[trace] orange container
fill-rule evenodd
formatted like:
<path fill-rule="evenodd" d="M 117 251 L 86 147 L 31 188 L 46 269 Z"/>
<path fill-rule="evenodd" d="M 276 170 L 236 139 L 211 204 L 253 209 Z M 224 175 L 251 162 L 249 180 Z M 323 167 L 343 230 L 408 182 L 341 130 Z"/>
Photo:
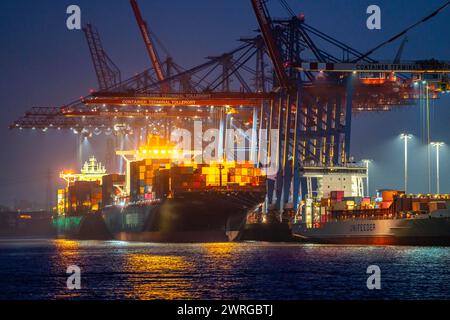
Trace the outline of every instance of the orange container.
<path fill-rule="evenodd" d="M 395 194 L 396 196 L 398 192 L 396 191 L 389 190 L 391 191 L 383 191 L 382 194 L 382 198 L 383 202 L 389 201 L 393 201 Z"/>
<path fill-rule="evenodd" d="M 387 209 L 391 206 L 392 202 L 393 201 L 384 201 L 380 203 L 380 208 L 383 209 Z"/>

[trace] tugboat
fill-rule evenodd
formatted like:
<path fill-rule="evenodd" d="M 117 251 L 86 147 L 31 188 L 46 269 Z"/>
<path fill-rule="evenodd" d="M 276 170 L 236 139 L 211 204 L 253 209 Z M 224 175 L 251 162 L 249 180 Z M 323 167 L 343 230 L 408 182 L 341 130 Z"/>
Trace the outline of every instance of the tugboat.
<path fill-rule="evenodd" d="M 238 235 L 236 236 L 235 241 L 254 241 L 277 242 L 291 242 L 296 241 L 292 234 L 291 227 L 289 223 L 289 219 L 284 218 L 279 212 L 278 210 L 272 209 L 265 213 L 264 212 L 264 204 L 260 204 L 247 215 L 246 224 L 241 229 Z"/>

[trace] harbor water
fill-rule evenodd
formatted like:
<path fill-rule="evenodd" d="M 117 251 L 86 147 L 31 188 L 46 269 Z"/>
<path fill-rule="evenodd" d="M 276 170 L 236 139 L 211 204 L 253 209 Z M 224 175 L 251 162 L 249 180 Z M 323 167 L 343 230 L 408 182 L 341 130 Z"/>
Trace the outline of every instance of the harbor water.
<path fill-rule="evenodd" d="M 197 299 L 344 299 L 450 299 L 450 247 L 356 246 L 256 243 L 171 244 L 137 243 L 110 241 L 90 241 L 7 239 L 0 241 L 0 299 Z M 367 268 L 371 265 L 377 265 L 381 271 L 381 290 L 371 290 L 367 289 Z M 81 290 L 67 290 L 67 267 L 77 265 L 81 271 Z"/>

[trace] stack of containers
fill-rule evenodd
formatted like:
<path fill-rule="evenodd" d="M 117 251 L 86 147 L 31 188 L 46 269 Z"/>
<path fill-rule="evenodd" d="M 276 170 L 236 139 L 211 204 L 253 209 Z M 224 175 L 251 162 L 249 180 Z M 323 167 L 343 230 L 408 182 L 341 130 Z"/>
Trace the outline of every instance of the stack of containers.
<path fill-rule="evenodd" d="M 192 188 L 195 189 L 202 189 L 206 187 L 206 176 L 202 174 L 202 168 L 198 168 L 194 171 L 193 178 L 193 183 Z"/>
<path fill-rule="evenodd" d="M 330 198 L 321 198 L 321 207 L 326 207 L 324 208 L 330 207 L 330 201 L 331 203 Z"/>
<path fill-rule="evenodd" d="M 373 207 L 372 204 L 371 198 L 369 197 L 364 197 L 362 201 L 361 202 L 361 209 L 369 209 Z"/>
<path fill-rule="evenodd" d="M 344 191 L 332 191 L 331 190 L 330 195 L 331 200 L 333 200 L 337 202 L 339 202 L 343 201 L 344 195 Z"/>
<path fill-rule="evenodd" d="M 110 174 L 102 177 L 102 205 L 104 206 L 113 204 L 114 196 L 118 195 L 117 194 L 117 189 L 116 191 L 114 185 L 120 184 L 124 184 L 125 182 L 125 175 L 117 174 Z"/>
<path fill-rule="evenodd" d="M 388 209 L 391 205 L 393 202 L 394 198 L 398 193 L 397 191 L 391 190 L 385 190 L 387 191 L 382 191 L 382 201 L 380 204 L 380 208 L 383 209 Z"/>
<path fill-rule="evenodd" d="M 163 169 L 170 168 L 170 163 L 168 159 L 145 159 L 140 161 L 130 162 L 130 194 L 132 200 L 137 200 L 145 198 L 146 194 L 150 194 L 153 192 L 152 187 L 154 183 L 154 178 L 157 170 Z"/>
<path fill-rule="evenodd" d="M 140 177 L 142 176 L 140 173 L 140 167 L 144 162 L 144 160 L 140 161 L 135 161 L 130 163 L 130 201 L 134 201 L 138 200 L 140 193 L 140 184 L 141 182 Z"/>
<path fill-rule="evenodd" d="M 330 194 L 331 205 L 334 211 L 335 210 L 339 211 L 342 210 L 346 210 L 346 206 L 345 202 L 343 202 L 344 195 L 344 191 L 331 191 Z"/>
<path fill-rule="evenodd" d="M 160 170 L 156 170 L 154 177 L 154 183 L 152 187 L 152 198 L 158 199 L 162 199 L 166 198 L 169 194 L 170 190 L 170 174 L 171 170 L 169 169 L 158 169 Z"/>
<path fill-rule="evenodd" d="M 173 166 L 170 173 L 171 179 L 172 187 L 174 190 L 179 189 L 189 189 L 193 188 L 194 180 L 194 167 L 192 166 Z"/>
<path fill-rule="evenodd" d="M 420 199 L 414 199 L 414 201 L 412 203 L 412 211 L 417 211 L 415 212 L 422 211 L 429 211 L 429 204 L 428 199 L 424 198 L 422 199 L 418 198 Z"/>
<path fill-rule="evenodd" d="M 65 214 L 66 210 L 66 196 L 67 188 L 63 189 L 58 189 L 57 196 L 57 211 L 58 215 L 62 215 Z"/>
<path fill-rule="evenodd" d="M 260 168 L 255 168 L 253 164 L 248 162 L 237 164 L 235 166 L 229 169 L 230 184 L 240 186 L 260 186 L 265 183 L 265 179 Z"/>
<path fill-rule="evenodd" d="M 80 215 L 90 213 L 97 211 L 101 208 L 102 198 L 102 188 L 98 182 L 84 181 L 77 181 L 68 187 L 67 197 L 68 211 L 69 215 Z"/>
<path fill-rule="evenodd" d="M 165 193 L 166 175 L 170 183 L 170 188 L 175 192 L 186 190 L 204 189 L 210 187 L 245 186 L 263 186 L 265 183 L 265 178 L 261 169 L 257 168 L 251 163 L 244 163 L 238 164 L 234 162 L 203 164 L 188 163 L 171 166 L 169 159 L 146 159 L 140 161 L 132 162 L 130 167 L 131 171 L 130 177 L 131 181 L 130 191 L 132 200 L 147 198 L 146 196 L 155 192 L 157 187 L 160 195 Z M 164 169 L 170 169 L 168 174 L 161 174 Z M 156 175 L 159 175 L 159 181 L 155 180 Z M 156 184 L 162 184 L 161 188 L 156 186 Z"/>
<path fill-rule="evenodd" d="M 409 197 L 400 197 L 395 203 L 394 201 L 395 207 L 395 212 L 403 212 L 410 211 L 414 208 L 412 208 L 413 204 L 413 199 Z"/>
<path fill-rule="evenodd" d="M 206 186 L 209 187 L 226 186 L 228 183 L 228 173 L 229 169 L 222 165 L 211 164 L 210 166 L 205 166 L 200 169 L 202 169 L 202 173 L 206 178 Z"/>

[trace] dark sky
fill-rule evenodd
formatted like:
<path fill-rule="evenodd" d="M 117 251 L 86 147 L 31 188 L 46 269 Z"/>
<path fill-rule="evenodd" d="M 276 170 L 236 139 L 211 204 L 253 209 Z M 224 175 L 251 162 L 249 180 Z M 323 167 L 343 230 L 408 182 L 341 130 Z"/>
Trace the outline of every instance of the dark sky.
<path fill-rule="evenodd" d="M 67 5 L 74 4 L 81 6 L 83 23 L 92 22 L 100 31 L 105 49 L 127 77 L 150 66 L 128 0 L 79 0 L 73 1 L 37 0 L 3 0 L 0 15 L 0 96 L 1 100 L 0 119 L 0 164 L 2 168 L 0 184 L 0 204 L 11 205 L 16 198 L 44 202 L 47 170 L 51 169 L 56 174 L 64 167 L 76 168 L 76 139 L 72 133 L 46 133 L 26 131 L 8 131 L 8 125 L 32 106 L 59 106 L 89 93 L 89 89 L 96 87 L 96 81 L 84 36 L 81 31 L 68 31 L 65 25 Z M 221 53 L 235 47 L 238 38 L 253 35 L 256 23 L 249 0 L 140 0 L 140 6 L 147 21 L 179 64 L 188 67 L 201 63 L 204 57 Z M 287 0 L 295 12 L 304 12 L 308 23 L 362 51 L 367 50 L 423 17 L 442 4 L 445 0 Z M 427 188 L 426 152 L 420 141 L 419 107 L 412 106 L 388 113 L 355 115 L 352 136 L 352 154 L 358 159 L 365 158 L 374 159 L 371 177 L 371 189 L 387 187 L 401 188 L 403 181 L 403 153 L 399 134 L 404 131 L 412 132 L 417 138 L 411 142 L 410 184 L 412 192 L 425 192 Z M 409 40 L 404 53 L 404 59 L 438 58 L 450 60 L 450 8 L 433 20 L 409 33 Z M 436 102 L 432 111 L 432 139 L 450 143 L 450 98 L 447 96 Z M 378 4 L 382 10 L 382 31 L 369 31 L 365 26 L 367 6 Z M 450 147 L 444 147 L 441 158 L 441 192 L 450 192 Z M 399 43 L 395 43 L 379 51 L 374 57 L 381 59 L 394 59 Z M 286 14 L 276 0 L 270 0 L 269 5 L 272 16 L 283 18 Z M 104 155 L 104 147 L 98 147 L 92 152 L 101 159 Z"/>

